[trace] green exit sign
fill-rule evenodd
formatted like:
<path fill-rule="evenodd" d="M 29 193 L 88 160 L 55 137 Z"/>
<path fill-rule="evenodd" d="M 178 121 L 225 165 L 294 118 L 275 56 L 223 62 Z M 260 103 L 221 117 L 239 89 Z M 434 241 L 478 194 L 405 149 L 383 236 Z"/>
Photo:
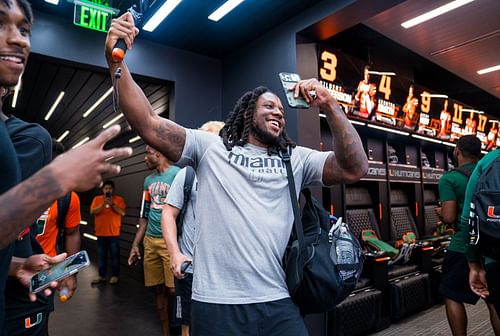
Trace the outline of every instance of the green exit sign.
<path fill-rule="evenodd" d="M 74 24 L 85 28 L 99 31 L 103 32 L 107 32 L 110 26 L 112 18 L 119 13 L 120 10 L 109 7 L 100 4 L 100 1 L 90 2 L 92 1 L 78 0 L 74 0 Z"/>

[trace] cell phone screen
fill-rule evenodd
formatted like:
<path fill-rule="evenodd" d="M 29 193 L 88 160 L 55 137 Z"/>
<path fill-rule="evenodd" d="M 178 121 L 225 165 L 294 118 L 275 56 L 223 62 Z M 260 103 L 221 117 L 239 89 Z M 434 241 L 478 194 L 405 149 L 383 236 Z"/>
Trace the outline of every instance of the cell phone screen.
<path fill-rule="evenodd" d="M 63 261 L 57 264 L 53 265 L 49 268 L 34 275 L 31 280 L 30 285 L 30 292 L 36 293 L 41 291 L 49 286 L 50 282 L 60 280 L 65 278 L 77 272 L 81 269 L 90 265 L 90 261 L 88 255 L 86 251 L 81 251 L 67 258 Z"/>
<path fill-rule="evenodd" d="M 293 108 L 309 108 L 309 104 L 305 100 L 303 97 L 299 97 L 295 98 L 294 95 L 294 91 L 289 90 L 300 80 L 300 76 L 298 74 L 292 73 L 280 72 L 279 75 L 285 94 L 287 98 L 288 105 Z"/>

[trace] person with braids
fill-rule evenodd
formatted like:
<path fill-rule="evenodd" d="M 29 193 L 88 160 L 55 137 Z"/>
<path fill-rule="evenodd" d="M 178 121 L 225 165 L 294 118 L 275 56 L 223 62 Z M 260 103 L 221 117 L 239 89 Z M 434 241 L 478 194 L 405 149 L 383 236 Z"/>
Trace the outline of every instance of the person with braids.
<path fill-rule="evenodd" d="M 279 154 L 280 150 L 292 149 L 291 162 L 298 193 L 304 187 L 312 185 L 327 185 L 356 182 L 367 173 L 368 164 L 360 138 L 333 97 L 316 79 L 302 80 L 293 88 L 295 97 L 302 96 L 312 106 L 324 112 L 331 130 L 333 151 L 323 152 L 296 145 L 285 133 L 285 112 L 279 97 L 262 86 L 242 95 L 225 121 L 225 125 L 218 135 L 183 127 L 156 114 L 141 89 L 134 81 L 125 63 L 113 60 L 112 51 L 119 38 L 123 39 L 129 50 L 138 31 L 134 26 L 132 16 L 127 13 L 112 22 L 105 43 L 105 54 L 111 75 L 120 67 L 123 71 L 118 83 L 121 110 L 130 124 L 146 143 L 160 151 L 171 161 L 186 163 L 194 167 L 198 178 L 197 201 L 195 208 L 195 250 L 193 258 L 193 277 L 191 319 L 191 335 L 307 335 L 307 330 L 298 310 L 290 298 L 281 262 L 292 230 L 293 218 L 285 167 Z M 309 93 L 316 90 L 315 100 Z"/>

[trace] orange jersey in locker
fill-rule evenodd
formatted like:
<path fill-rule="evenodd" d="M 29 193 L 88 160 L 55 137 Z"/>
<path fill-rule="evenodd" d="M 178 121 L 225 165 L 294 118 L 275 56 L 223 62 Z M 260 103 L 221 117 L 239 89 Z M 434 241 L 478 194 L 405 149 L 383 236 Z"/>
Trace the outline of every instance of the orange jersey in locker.
<path fill-rule="evenodd" d="M 103 208 L 102 211 L 94 216 L 95 234 L 97 236 L 109 237 L 110 236 L 120 236 L 121 220 L 122 216 L 115 211 L 110 207 L 108 208 Z M 112 202 L 122 209 L 125 210 L 126 207 L 124 199 L 120 196 L 114 195 L 112 197 Z M 94 198 L 91 205 L 91 209 L 95 208 L 104 204 L 104 195 L 99 195 Z"/>
<path fill-rule="evenodd" d="M 36 238 L 42 247 L 45 253 L 50 256 L 54 256 L 57 254 L 56 247 L 58 232 L 59 231 L 57 223 L 58 212 L 57 201 L 55 201 L 46 212 L 40 216 L 37 222 L 38 233 Z M 80 207 L 80 201 L 78 196 L 76 193 L 72 192 L 67 214 L 65 220 L 65 228 L 73 228 L 78 226 L 81 220 Z"/>

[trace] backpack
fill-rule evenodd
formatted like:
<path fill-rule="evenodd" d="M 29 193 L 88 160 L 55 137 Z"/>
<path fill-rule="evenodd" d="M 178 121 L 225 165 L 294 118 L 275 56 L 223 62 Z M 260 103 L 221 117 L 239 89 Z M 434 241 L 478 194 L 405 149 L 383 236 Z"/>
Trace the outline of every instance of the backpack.
<path fill-rule="evenodd" d="M 177 234 L 179 238 L 182 234 L 182 228 L 188 202 L 190 198 L 193 184 L 194 182 L 195 173 L 194 169 L 190 166 L 186 166 L 186 172 L 183 190 L 184 194 L 183 201 L 183 206 L 176 220 Z"/>
<path fill-rule="evenodd" d="M 470 206 L 470 217 L 469 221 L 470 237 L 470 245 L 477 245 L 483 255 L 500 261 L 500 157 L 499 155 L 481 175 L 478 180 L 472 199 Z"/>
<path fill-rule="evenodd" d="M 56 242 L 56 247 L 57 253 L 61 253 L 66 251 L 65 248 L 65 242 L 66 230 L 65 223 L 71 200 L 71 192 L 70 192 L 57 200 L 57 210 L 58 208 L 57 222 L 58 232 Z"/>
<path fill-rule="evenodd" d="M 291 298 L 299 308 L 302 315 L 327 312 L 332 310 L 353 291 L 361 274 L 364 260 L 360 244 L 346 223 L 342 222 L 341 218 L 332 226 L 330 220 L 330 215 L 317 200 L 312 197 L 309 189 L 301 190 L 306 201 L 300 218 L 297 200 L 295 198 L 296 192 L 289 154 L 282 150 L 281 154 L 287 170 L 292 207 L 294 214 L 294 235 L 291 239 L 292 243 L 285 256 L 284 266 L 286 277 L 286 281 Z"/>

